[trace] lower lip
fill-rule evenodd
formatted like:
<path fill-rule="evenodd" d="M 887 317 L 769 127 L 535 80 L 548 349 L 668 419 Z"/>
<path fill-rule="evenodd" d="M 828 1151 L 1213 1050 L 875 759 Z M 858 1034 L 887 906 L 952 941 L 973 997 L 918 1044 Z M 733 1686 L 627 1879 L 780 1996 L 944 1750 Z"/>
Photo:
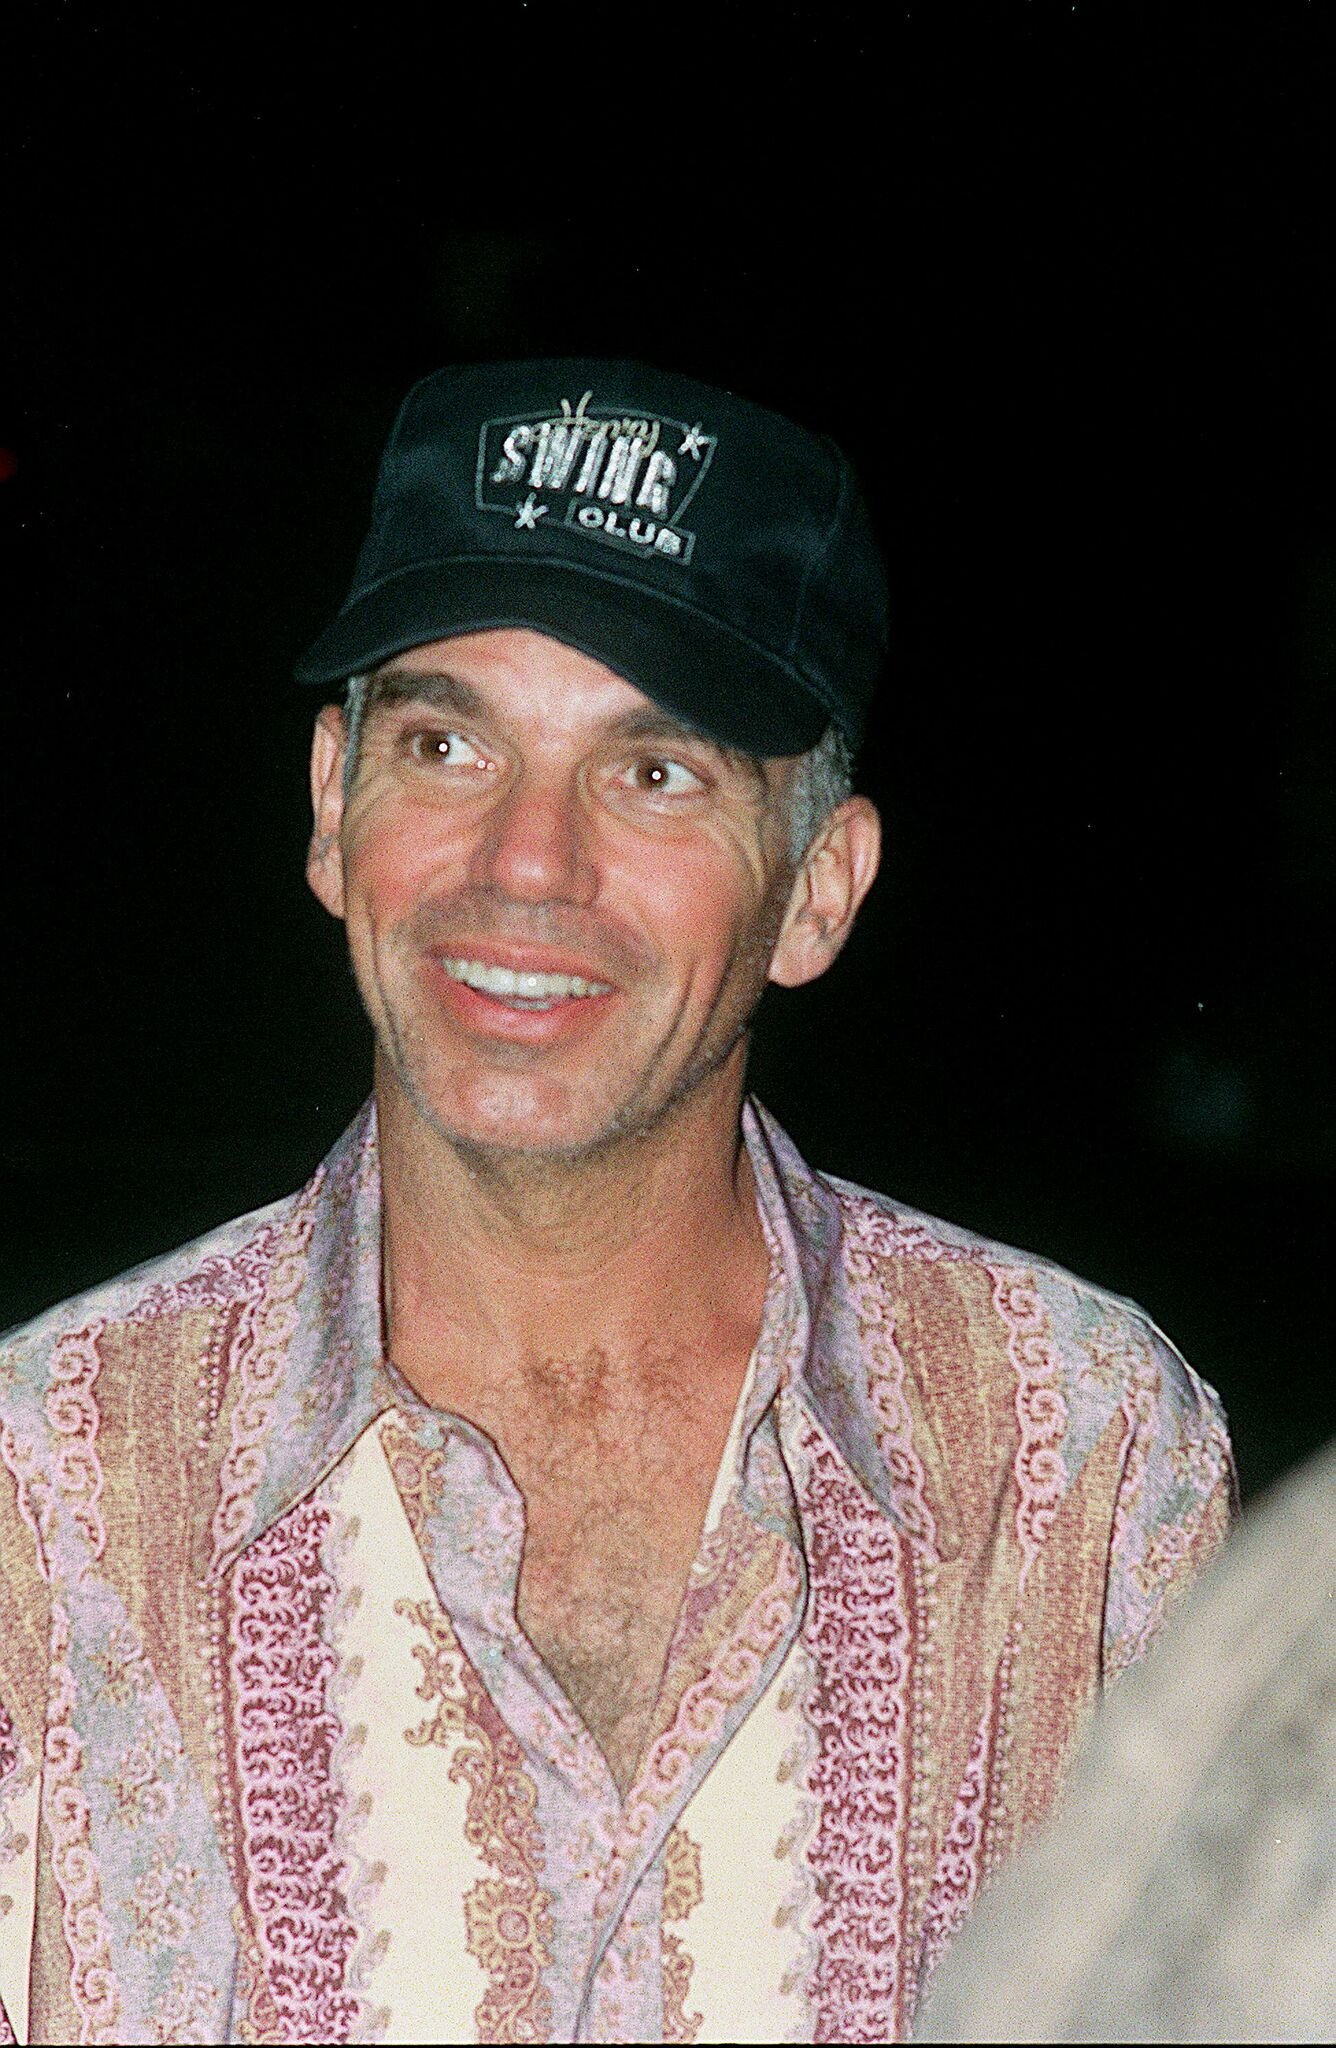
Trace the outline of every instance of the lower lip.
<path fill-rule="evenodd" d="M 437 962 L 437 976 L 449 1010 L 464 1028 L 479 1034 L 516 1043 L 543 1045 L 571 1036 L 591 1026 L 605 1015 L 615 991 L 593 996 L 561 998 L 545 1009 L 520 1009 L 454 978 Z"/>

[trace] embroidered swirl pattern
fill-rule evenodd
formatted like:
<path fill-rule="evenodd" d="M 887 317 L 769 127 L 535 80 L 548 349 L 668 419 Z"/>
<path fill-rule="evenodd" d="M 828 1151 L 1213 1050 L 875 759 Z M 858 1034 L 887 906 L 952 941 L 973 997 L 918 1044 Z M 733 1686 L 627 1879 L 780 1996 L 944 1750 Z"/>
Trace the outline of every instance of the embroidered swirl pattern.
<path fill-rule="evenodd" d="M 897 2038 L 902 2014 L 902 1872 L 907 1739 L 906 1696 L 911 1647 L 900 1577 L 897 1533 L 854 1481 L 819 1431 L 809 1426 L 802 1441 L 808 1464 L 804 1521 L 809 1530 L 809 1611 L 802 1638 L 815 1663 L 817 1680 L 804 1706 L 817 1735 L 817 1754 L 809 1772 L 808 1789 L 819 1803 L 820 1820 L 806 1852 L 817 1880 L 814 1930 L 820 1943 L 820 1959 L 806 1986 L 818 2039 L 861 2044 Z"/>
<path fill-rule="evenodd" d="M 943 1951 L 960 1928 L 976 1894 L 980 1880 L 994 1708 L 991 1702 L 974 1738 L 925 1909 L 918 1987 L 920 1994 Z"/>
<path fill-rule="evenodd" d="M 97 1345 L 105 1324 L 98 1318 L 62 1338 L 52 1352 L 50 1382 L 44 1406 L 55 1439 L 53 1465 L 55 1484 L 75 1527 L 82 1533 L 95 1562 L 103 1556 L 107 1538 L 100 1506 L 104 1476 L 96 1449 L 99 1413 L 93 1389 L 101 1365 Z"/>
<path fill-rule="evenodd" d="M 330 1517 L 326 1509 L 308 1500 L 294 1508 L 248 1548 L 233 1570 L 229 1635 L 234 1757 L 249 1909 L 282 2041 L 345 2041 L 360 2017 L 360 2000 L 346 1989 L 347 1965 L 357 1934 L 345 1910 L 345 1871 L 335 1841 L 339 1802 L 329 1766 L 342 1729 L 328 1705 L 328 1688 L 335 1661 L 321 1625 L 335 1588 L 322 1563 L 321 1546 Z"/>
<path fill-rule="evenodd" d="M 626 1801 L 617 1843 L 600 1892 L 599 1911 L 606 1910 L 623 1880 L 630 1861 L 667 1807 L 681 1796 L 681 1788 L 700 1758 L 722 1739 L 729 1709 L 756 1689 L 764 1666 L 788 1631 L 801 1590 L 799 1567 L 791 1546 L 782 1538 L 759 1531 L 731 1500 L 701 1553 L 707 1576 L 688 1588 L 663 1680 L 658 1712 L 668 1723 L 650 1745 Z"/>
<path fill-rule="evenodd" d="M 699 1846 L 679 1824 L 671 1831 L 665 1843 L 662 1918 L 666 1928 L 662 1940 L 663 2005 L 663 2041 L 670 2043 L 695 2042 L 704 2019 L 700 2013 L 688 2014 L 686 2006 L 694 1964 L 676 1931 L 667 1931 L 667 1923 L 685 1921 L 703 1896 Z"/>
<path fill-rule="evenodd" d="M 70 1995 L 81 2022 L 81 2044 L 116 2042 L 121 2000 L 111 1961 L 109 1930 L 103 1909 L 98 1868 L 90 1846 L 90 1807 L 81 1785 L 84 1762 L 82 1745 L 72 1724 L 75 1683 L 66 1659 L 71 1629 L 63 1603 L 53 1601 L 51 1660 L 52 1691 L 45 1742 L 42 1795 L 44 1816 L 52 1839 L 52 1867 L 61 1899 L 63 1926 L 71 1961 Z"/>
<path fill-rule="evenodd" d="M 1014 1468 L 1017 1489 L 1016 1534 L 1022 1557 L 1018 1582 L 1022 1589 L 1061 1501 L 1066 1475 L 1060 1448 L 1067 1422 L 1067 1405 L 1059 1384 L 1059 1361 L 1050 1322 L 1031 1274 L 1019 1269 L 989 1267 L 994 1305 L 1008 1330 L 1008 1352 L 1017 1380 L 1015 1407 L 1020 1437 Z"/>
<path fill-rule="evenodd" d="M 207 1255 L 196 1268 L 177 1281 L 154 1283 L 134 1299 L 126 1318 L 134 1322 L 153 1321 L 210 1308 L 223 1309 L 239 1301 L 254 1301 L 260 1297 L 279 1234 L 276 1224 L 266 1224 L 233 1253 Z"/>
<path fill-rule="evenodd" d="M 423 1448 L 412 1433 L 395 1417 L 385 1417 L 380 1424 L 381 1439 L 394 1481 L 415 1539 L 425 1556 L 430 1554 L 429 1524 L 439 1510 L 444 1486 L 445 1451 L 441 1446 Z"/>
<path fill-rule="evenodd" d="M 961 1244 L 951 1243 L 941 1235 L 942 1226 L 932 1221 L 887 1209 L 879 1199 L 845 1185 L 839 1195 L 842 1218 L 845 1228 L 854 1217 L 859 1235 L 884 1259 L 909 1259 L 930 1264 L 971 1262 L 979 1258 L 978 1248 L 968 1242 Z"/>
<path fill-rule="evenodd" d="M 248 1303 L 240 1318 L 229 1356 L 228 1371 L 239 1376 L 240 1390 L 232 1416 L 229 1448 L 222 1462 L 218 1498 L 213 1519 L 214 1568 L 243 1541 L 252 1523 L 255 1500 L 265 1475 L 267 1461 L 264 1445 L 272 1423 L 275 1397 L 283 1379 L 289 1343 L 299 1324 L 295 1302 L 306 1273 L 306 1258 L 324 1178 L 323 1168 L 306 1188 L 275 1253 L 266 1288 L 258 1303 Z"/>
<path fill-rule="evenodd" d="M 905 1397 L 906 1368 L 894 1334 L 894 1286 L 888 1285 L 887 1262 L 903 1252 L 893 1219 L 864 1198 L 846 1202 L 843 1253 L 847 1284 L 858 1318 L 866 1364 L 868 1397 L 877 1421 L 877 1440 L 891 1480 L 896 1514 L 907 1533 L 936 1549 L 936 1527 L 927 1502 L 925 1474 L 913 1443 L 911 1419 Z"/>
<path fill-rule="evenodd" d="M 478 1880 L 464 1900 L 467 1944 L 491 1981 L 474 2014 L 480 2043 L 541 2043 L 549 2038 L 552 2005 L 541 1974 L 551 1960 L 552 1925 L 549 1894 L 539 1883 L 545 1857 L 537 1817 L 537 1786 L 524 1768 L 523 1753 L 463 1652 L 446 1617 L 435 1602 L 399 1600 L 394 1610 L 425 1631 L 429 1641 L 414 1645 L 413 1653 L 423 1669 L 417 1696 L 436 1705 L 433 1715 L 405 1733 L 409 1744 L 453 1750 L 448 1776 L 468 1787 L 465 1837 L 498 1875 Z"/>
<path fill-rule="evenodd" d="M 796 1807 L 774 1848 L 775 1857 L 789 1866 L 792 1881 L 776 1914 L 775 1925 L 793 1930 L 796 1950 L 780 1981 L 781 1996 L 790 1997 L 799 1992 L 818 1966 L 820 1947 L 813 1930 L 816 1901 L 816 1877 L 808 1854 L 819 1820 L 819 1805 L 802 1791 L 810 1785 L 813 1766 L 819 1753 L 818 1739 L 809 1718 L 801 1710 L 793 1716 L 794 1734 L 779 1765 L 778 1783 L 793 1785 L 798 1795 Z M 790 1654 L 776 1702 L 780 1715 L 790 1716 L 815 1683 L 815 1673 L 810 1656 L 800 1640 Z"/>
<path fill-rule="evenodd" d="M 183 1316 L 213 1311 L 211 1328 L 199 1345 L 196 1379 L 196 1449 L 206 1451 L 217 1423 L 225 1391 L 228 1363 L 226 1353 L 230 1319 L 225 1312 L 236 1306 L 249 1307 L 261 1300 L 280 1231 L 276 1224 L 265 1223 L 234 1252 L 207 1255 L 198 1266 L 177 1280 L 154 1283 L 135 1299 L 126 1313 L 126 1323 L 138 1324 L 172 1320 Z"/>

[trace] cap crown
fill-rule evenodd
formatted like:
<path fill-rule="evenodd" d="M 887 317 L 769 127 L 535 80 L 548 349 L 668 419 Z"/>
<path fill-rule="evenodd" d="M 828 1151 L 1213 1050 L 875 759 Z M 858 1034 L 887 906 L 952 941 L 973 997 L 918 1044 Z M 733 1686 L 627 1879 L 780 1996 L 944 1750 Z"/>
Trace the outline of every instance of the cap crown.
<path fill-rule="evenodd" d="M 719 656 L 749 665 L 748 718 L 764 711 L 757 662 L 776 678 L 776 734 L 788 744 L 783 705 L 808 700 L 808 725 L 834 720 L 856 741 L 885 651 L 887 606 L 883 570 L 851 465 L 833 442 L 726 391 L 636 363 L 571 359 L 449 367 L 416 384 L 400 411 L 382 462 L 368 533 L 341 618 L 384 621 L 395 581 L 415 593 L 404 622 L 421 631 L 419 597 L 434 567 L 455 565 L 439 589 L 508 592 L 519 624 L 524 589 L 561 591 L 559 630 L 584 593 L 592 619 L 639 602 L 644 637 L 658 620 L 675 659 L 681 660 L 683 630 L 694 647 L 713 634 Z M 674 708 L 708 716 L 715 701 L 704 687 Z M 635 680 L 658 696 L 637 643 Z M 300 673 L 316 676 L 319 642 Z M 708 663 L 716 689 L 727 684 L 716 660 Z M 471 563 L 478 572 L 471 586 L 461 572 Z"/>

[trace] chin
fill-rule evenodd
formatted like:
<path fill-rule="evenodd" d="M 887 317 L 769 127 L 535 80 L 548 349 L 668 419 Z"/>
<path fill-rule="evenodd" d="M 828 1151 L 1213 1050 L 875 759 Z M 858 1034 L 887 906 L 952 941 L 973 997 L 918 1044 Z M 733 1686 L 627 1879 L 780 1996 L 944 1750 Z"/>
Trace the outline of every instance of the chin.
<path fill-rule="evenodd" d="M 466 1077 L 452 1076 L 448 1084 L 424 1085 L 407 1076 L 406 1092 L 419 1115 L 442 1137 L 465 1153 L 532 1159 L 572 1157 L 600 1149 L 621 1132 L 624 1113 L 605 1098 L 590 1101 L 579 1089 L 555 1080 L 490 1072 Z"/>
<path fill-rule="evenodd" d="M 603 1044 L 557 1048 L 499 1047 L 483 1053 L 411 1027 L 388 1010 L 385 1033 L 378 1032 L 377 1071 L 423 1125 L 482 1168 L 488 1160 L 572 1162 L 649 1135 L 675 1114 L 735 1056 L 744 1057 L 747 1015 L 730 1019 L 675 1072 L 662 1043 L 637 1061 L 632 1047 Z"/>

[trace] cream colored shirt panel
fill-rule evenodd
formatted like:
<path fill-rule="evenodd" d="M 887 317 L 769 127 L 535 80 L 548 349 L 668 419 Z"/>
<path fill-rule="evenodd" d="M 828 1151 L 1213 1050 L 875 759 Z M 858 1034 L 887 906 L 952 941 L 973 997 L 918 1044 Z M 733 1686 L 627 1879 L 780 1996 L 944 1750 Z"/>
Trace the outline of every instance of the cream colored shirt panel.
<path fill-rule="evenodd" d="M 438 1720 L 435 1703 L 418 1692 L 425 1671 L 413 1648 L 428 1639 L 403 1606 L 440 1608 L 373 1424 L 326 1482 L 319 1497 L 336 1517 L 330 1548 L 340 1594 L 335 1645 L 342 1663 L 339 1711 L 345 1734 L 335 1760 L 348 1818 L 342 1845 L 356 1873 L 349 1905 L 364 1931 L 351 1971 L 370 2010 L 372 2032 L 404 2045 L 476 2039 L 475 2012 L 487 1988 L 485 1972 L 469 1950 L 464 1899 L 488 1871 L 466 1838 L 469 1781 L 451 1778 L 451 1765 L 471 1735 L 467 1727 L 446 1728 L 434 1740 L 409 1741 Z"/>
<path fill-rule="evenodd" d="M 41 1774 L 24 1748 L 18 1764 L 0 1789 L 0 1998 L 18 2042 L 27 2043 L 29 2027 L 29 1983 L 34 1919 Z"/>

